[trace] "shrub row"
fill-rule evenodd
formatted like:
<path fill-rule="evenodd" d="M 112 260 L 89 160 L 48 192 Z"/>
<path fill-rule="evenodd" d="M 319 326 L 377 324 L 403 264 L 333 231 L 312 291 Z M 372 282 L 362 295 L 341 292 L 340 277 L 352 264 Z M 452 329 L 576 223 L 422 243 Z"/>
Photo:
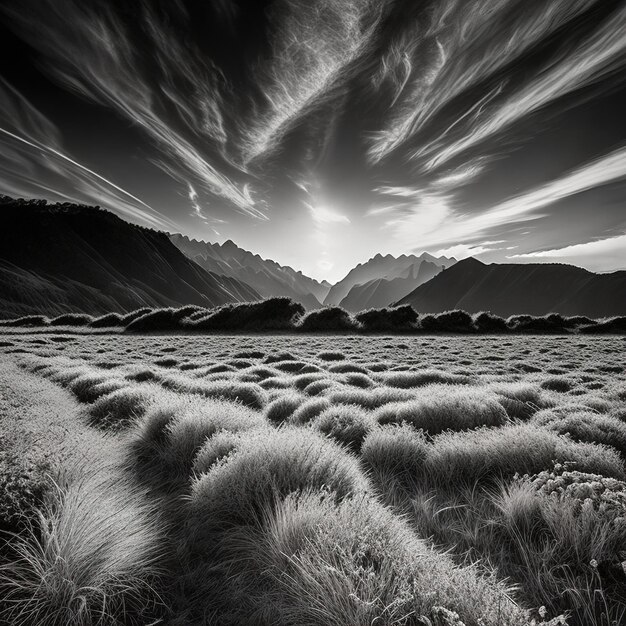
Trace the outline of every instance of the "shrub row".
<path fill-rule="evenodd" d="M 126 314 L 110 313 L 97 317 L 84 314 L 70 313 L 51 318 L 40 315 L 28 315 L 16 319 L 0 321 L 0 326 L 13 327 L 69 326 L 74 327 L 101 328 L 122 327 L 128 332 L 191 331 L 203 332 L 242 331 L 258 332 L 262 331 L 400 333 L 479 333 L 484 334 L 507 333 L 556 334 L 583 333 L 588 334 L 626 334 L 626 316 L 596 320 L 583 316 L 565 317 L 556 313 L 543 316 L 519 315 L 503 318 L 488 312 L 482 312 L 472 315 L 459 309 L 435 314 L 419 315 L 410 305 L 366 310 L 353 314 L 340 307 L 327 307 L 306 312 L 303 306 L 286 297 L 278 297 L 256 302 L 229 304 L 210 309 L 192 305 L 178 308 L 140 309 Z"/>

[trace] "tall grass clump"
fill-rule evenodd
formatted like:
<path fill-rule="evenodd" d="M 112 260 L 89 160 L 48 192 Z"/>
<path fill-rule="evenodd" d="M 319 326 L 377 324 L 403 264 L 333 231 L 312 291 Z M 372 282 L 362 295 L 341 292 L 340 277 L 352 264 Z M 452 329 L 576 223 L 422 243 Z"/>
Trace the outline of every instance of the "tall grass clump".
<path fill-rule="evenodd" d="M 158 583 L 158 562 L 163 556 L 163 534 L 158 522 L 157 513 L 123 477 L 112 474 L 111 467 L 94 467 L 84 478 L 77 477 L 59 486 L 54 498 L 42 509 L 29 531 L 14 538 L 11 543 L 10 561 L 0 567 L 1 619 L 16 626 L 30 626 L 34 624 L 49 626 L 112 624 L 145 624 L 161 612 L 160 600 L 155 588 Z"/>
<path fill-rule="evenodd" d="M 613 417 L 588 411 L 575 411 L 562 414 L 549 410 L 538 413 L 533 419 L 534 422 L 562 435 L 566 435 L 575 441 L 604 444 L 617 450 L 626 461 L 626 423 Z"/>
<path fill-rule="evenodd" d="M 431 369 L 422 369 L 424 370 L 383 372 L 378 374 L 377 379 L 383 384 L 392 387 L 407 389 L 415 387 L 420 387 L 436 383 L 449 384 L 468 384 L 472 381 L 466 376 L 450 373 L 443 371 Z"/>
<path fill-rule="evenodd" d="M 127 429 L 139 418 L 144 414 L 151 402 L 156 402 L 161 397 L 166 396 L 166 392 L 158 385 L 151 383 L 143 383 L 134 385 L 122 387 L 100 397 L 88 409 L 87 418 L 89 424 L 100 429 L 113 432 Z"/>
<path fill-rule="evenodd" d="M 302 316 L 305 311 L 302 305 L 286 297 L 275 297 L 256 302 L 228 304 L 208 312 L 205 316 L 195 318 L 186 322 L 185 327 L 191 330 L 205 331 L 218 330 L 243 330 L 254 331 L 285 330 L 292 329 L 298 318 Z"/>
<path fill-rule="evenodd" d="M 354 331 L 358 329 L 358 325 L 349 313 L 344 309 L 340 307 L 327 307 L 321 309 L 310 311 L 302 317 L 296 327 L 298 331 L 307 332 L 313 332 Z"/>
<path fill-rule="evenodd" d="M 442 433 L 434 438 L 424 465 L 423 476 L 435 489 L 453 489 L 463 484 L 473 484 L 477 482 L 491 482 L 504 477 L 511 477 L 516 474 L 535 474 L 551 467 L 554 462 L 564 463 L 569 461 L 578 470 L 619 479 L 626 478 L 624 464 L 617 452 L 604 446 L 588 443 L 578 443 L 536 425 L 527 423 L 493 428 L 481 428 L 474 431 Z"/>
<path fill-rule="evenodd" d="M 262 410 L 268 402 L 268 394 L 260 384 L 241 382 L 229 379 L 223 380 L 198 380 L 172 374 L 162 379 L 163 386 L 168 389 L 179 392 L 197 394 L 209 398 L 218 398 L 240 403 L 251 408 Z M 264 383 L 272 379 L 265 379 Z"/>
<path fill-rule="evenodd" d="M 579 332 L 585 334 L 626 334 L 626 316 L 622 316 L 620 317 L 615 317 L 597 321 L 597 323 L 590 325 L 584 325 L 579 328 Z"/>
<path fill-rule="evenodd" d="M 122 325 L 126 326 L 135 320 L 153 311 L 154 309 L 147 307 L 143 307 L 138 309 L 131 311 L 122 315 Z"/>
<path fill-rule="evenodd" d="M 465 624 L 469 626 L 511 626 L 525 623 L 527 615 L 508 596 L 506 587 L 494 580 L 482 578 L 473 568 L 458 568 L 445 556 L 433 551 L 412 533 L 405 523 L 373 499 L 363 496 L 338 500 L 326 491 L 293 493 L 260 507 L 261 525 L 246 525 L 234 533 L 222 535 L 219 553 L 220 569 L 229 573 L 225 578 L 209 580 L 204 598 L 210 598 L 209 606 L 225 625 L 249 623 L 251 618 L 265 623 L 288 624 L 324 624 L 330 626 L 343 626 L 347 624 Z"/>
<path fill-rule="evenodd" d="M 181 330 L 181 321 L 196 312 L 203 309 L 203 307 L 192 305 L 183 307 L 177 308 L 163 308 L 149 311 L 139 317 L 137 317 L 128 322 L 125 328 L 126 332 L 149 332 Z"/>
<path fill-rule="evenodd" d="M 372 477 L 374 483 L 386 497 L 392 496 L 396 491 L 395 486 L 406 488 L 419 476 L 423 473 L 424 463 L 429 451 L 429 445 L 423 433 L 406 423 L 400 425 L 393 424 L 372 429 L 364 439 L 360 453 L 361 460 L 368 472 Z"/>
<path fill-rule="evenodd" d="M 319 431 L 355 452 L 359 451 L 366 435 L 373 428 L 373 421 L 369 413 L 355 405 L 334 405 L 322 411 L 315 420 L 314 425 Z"/>
<path fill-rule="evenodd" d="M 408 401 L 385 405 L 374 413 L 374 418 L 379 424 L 400 423 L 406 422 L 432 436 L 447 430 L 458 431 L 467 430 L 483 426 L 501 426 L 508 420 L 507 414 L 496 395 L 487 391 L 470 387 L 457 387 L 450 385 L 431 385 L 420 390 L 414 399 Z"/>
<path fill-rule="evenodd" d="M 341 450 L 337 445 L 308 429 L 285 427 L 280 429 L 266 429 L 241 434 L 229 454 L 210 466 L 199 465 L 194 468 L 197 474 L 192 486 L 191 509 L 196 520 L 193 524 L 196 531 L 203 535 L 210 529 L 233 525 L 250 525 L 259 520 L 259 515 L 263 507 L 292 493 L 310 489 L 327 489 L 339 499 L 368 490 L 368 483 L 359 468 L 357 461 Z M 197 458 L 216 457 L 211 452 L 214 442 L 208 438 Z"/>
<path fill-rule="evenodd" d="M 532 476 L 524 476 L 503 487 L 495 499 L 496 511 L 494 521 L 499 524 L 498 544 L 506 546 L 506 567 L 512 577 L 520 582 L 526 595 L 535 603 L 545 605 L 555 612 L 568 611 L 573 625 L 598 626 L 622 623 L 626 616 L 626 589 L 623 583 L 624 573 L 619 556 L 626 546 L 626 483 L 598 475 L 569 470 L 564 464 Z"/>
<path fill-rule="evenodd" d="M 268 421 L 273 424 L 278 426 L 290 418 L 293 414 L 306 400 L 306 396 L 294 391 L 284 393 L 270 403 L 265 410 L 265 415 Z"/>
<path fill-rule="evenodd" d="M 524 333 L 551 334 L 566 334 L 569 330 L 569 326 L 561 315 L 556 313 L 552 313 L 544 316 L 536 316 L 522 315 L 510 316 L 506 321 L 508 327 L 515 332 Z"/>
<path fill-rule="evenodd" d="M 222 431 L 237 432 L 259 428 L 267 424 L 261 415 L 241 405 L 221 400 L 207 400 L 192 396 L 176 394 L 151 405 L 129 436 L 127 462 L 131 471 L 140 478 L 141 483 L 160 493 L 178 493 L 188 486 L 196 456 L 207 440 Z"/>
<path fill-rule="evenodd" d="M 374 309 L 369 309 L 355 314 L 354 319 L 363 331 L 368 332 L 377 332 L 408 331 L 415 330 L 419 317 L 416 311 L 409 305 L 401 305 L 403 306 Z"/>

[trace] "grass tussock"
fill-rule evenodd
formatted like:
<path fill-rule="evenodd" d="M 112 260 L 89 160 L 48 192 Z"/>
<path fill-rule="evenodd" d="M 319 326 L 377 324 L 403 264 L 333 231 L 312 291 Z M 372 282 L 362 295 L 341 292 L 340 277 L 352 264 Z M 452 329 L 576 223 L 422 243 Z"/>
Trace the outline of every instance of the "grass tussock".
<path fill-rule="evenodd" d="M 430 369 L 425 369 L 414 371 L 400 371 L 380 373 L 377 377 L 381 383 L 391 387 L 395 387 L 405 389 L 424 386 L 436 383 L 449 384 L 470 384 L 470 379 L 466 376 Z"/>
<path fill-rule="evenodd" d="M 582 442 L 604 444 L 618 451 L 626 461 L 626 423 L 608 415 L 604 415 L 589 411 L 575 411 L 562 414 L 554 411 L 547 410 L 535 415 L 534 422 L 562 435 L 566 435 L 575 441 Z"/>
<path fill-rule="evenodd" d="M 355 405 L 340 405 L 328 407 L 320 413 L 315 420 L 314 427 L 325 435 L 333 439 L 347 448 L 355 452 L 359 452 L 363 441 L 367 434 L 373 427 L 374 423 L 369 413 Z"/>
<path fill-rule="evenodd" d="M 483 390 L 449 385 L 431 385 L 420 390 L 419 394 L 412 400 L 385 405 L 374 413 L 374 419 L 381 424 L 401 423 L 406 422 L 432 436 L 448 430 L 453 431 L 469 430 L 482 426 L 501 426 L 507 422 L 508 416 L 496 395 Z"/>
<path fill-rule="evenodd" d="M 296 328 L 302 332 L 337 332 L 356 331 L 358 326 L 353 317 L 344 309 L 340 307 L 327 307 L 322 309 L 311 311 L 307 313 L 300 319 Z"/>
<path fill-rule="evenodd" d="M 263 506 L 271 504 L 276 498 L 283 498 L 292 493 L 308 489 L 327 489 L 340 499 L 369 489 L 368 483 L 360 470 L 356 460 L 345 453 L 336 445 L 310 430 L 285 427 L 281 429 L 262 429 L 249 434 L 241 433 L 227 457 L 219 457 L 219 461 L 208 467 L 204 466 L 192 484 L 191 507 L 197 520 L 195 531 L 203 535 L 211 528 L 234 524 L 241 525 L 254 524 Z M 222 444 L 209 438 L 198 455 L 214 456 L 212 446 Z"/>
<path fill-rule="evenodd" d="M 237 432 L 259 428 L 267 424 L 259 414 L 241 405 L 221 400 L 200 400 L 196 397 L 178 395 L 152 404 L 129 437 L 128 467 L 138 476 L 143 484 L 160 493 L 178 493 L 188 485 L 196 456 L 206 441 L 220 431 Z"/>
<path fill-rule="evenodd" d="M 160 600 L 155 588 L 158 581 L 158 560 L 163 557 L 163 539 L 156 512 L 145 501 L 141 493 L 136 492 L 127 481 L 111 474 L 110 468 L 93 468 L 87 475 L 58 487 L 53 498 L 41 511 L 29 530 L 16 538 L 11 547 L 11 561 L 0 567 L 1 618 L 16 626 L 64 626 L 68 624 L 94 625 L 119 623 L 130 624 L 144 624 L 159 606 Z"/>

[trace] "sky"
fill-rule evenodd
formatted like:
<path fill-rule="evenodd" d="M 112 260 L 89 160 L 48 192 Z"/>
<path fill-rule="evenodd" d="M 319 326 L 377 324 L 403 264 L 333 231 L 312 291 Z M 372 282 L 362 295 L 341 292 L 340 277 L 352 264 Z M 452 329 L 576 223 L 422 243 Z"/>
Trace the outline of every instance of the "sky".
<path fill-rule="evenodd" d="M 352 266 L 377 254 L 429 253 L 494 262 L 565 262 L 604 272 L 626 267 L 626 0 L 95 0 L 4 0 L 0 12 L 0 194 L 100 205 L 135 223 L 212 242 L 234 241 L 240 246 L 321 279 L 337 282 Z"/>

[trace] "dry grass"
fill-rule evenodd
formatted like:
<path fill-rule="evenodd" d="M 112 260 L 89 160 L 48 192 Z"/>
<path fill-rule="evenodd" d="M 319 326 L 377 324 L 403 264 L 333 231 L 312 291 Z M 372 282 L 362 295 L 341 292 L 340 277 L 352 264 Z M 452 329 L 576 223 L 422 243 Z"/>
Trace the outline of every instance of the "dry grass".
<path fill-rule="evenodd" d="M 64 440 L 79 432 L 83 455 L 98 468 L 109 455 L 100 484 L 86 470 L 67 483 L 38 519 L 30 518 L 31 532 L 9 540 L 14 559 L 4 565 L 9 621 L 16 623 L 144 623 L 152 613 L 167 623 L 430 624 L 540 624 L 542 617 L 570 612 L 569 626 L 607 626 L 626 617 L 624 517 L 626 388 L 616 378 L 626 367 L 620 340 L 602 337 L 465 337 L 254 336 L 209 337 L 88 336 L 27 335 L 18 329 L 0 348 L 39 378 L 47 378 L 76 409 Z M 24 433 L 29 421 L 16 419 L 17 399 L 0 425 L 19 423 Z M 39 433 L 47 425 L 45 402 L 38 406 Z M 91 444 L 84 430 L 98 436 Z M 567 480 L 563 492 L 552 489 Z M 62 412 L 51 407 L 56 421 Z"/>

